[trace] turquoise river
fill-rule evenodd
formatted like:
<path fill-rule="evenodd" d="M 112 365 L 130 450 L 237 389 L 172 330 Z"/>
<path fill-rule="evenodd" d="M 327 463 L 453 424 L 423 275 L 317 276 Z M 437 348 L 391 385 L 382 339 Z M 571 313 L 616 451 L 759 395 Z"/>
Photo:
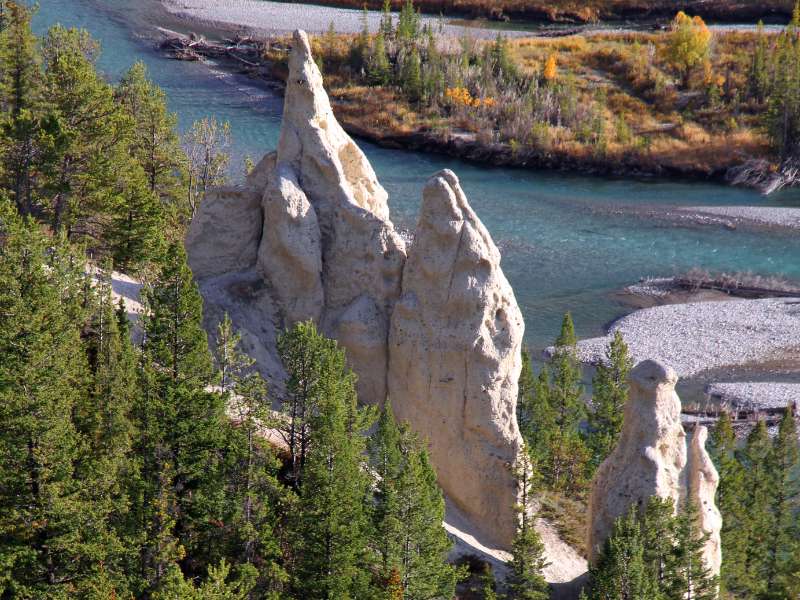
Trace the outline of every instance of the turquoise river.
<path fill-rule="evenodd" d="M 513 286 L 526 321 L 526 339 L 533 349 L 543 348 L 556 334 L 564 311 L 572 311 L 579 336 L 599 335 L 609 322 L 631 310 L 620 303 L 616 292 L 646 276 L 667 276 L 699 267 L 715 271 L 748 271 L 800 280 L 800 234 L 734 231 L 719 227 L 678 225 L 644 216 L 631 208 L 654 210 L 667 206 L 730 205 L 766 204 L 781 206 L 800 206 L 800 192 L 787 192 L 765 199 L 753 192 L 713 184 L 688 182 L 613 180 L 543 172 L 485 168 L 441 156 L 383 149 L 368 143 L 360 143 L 389 194 L 393 219 L 402 227 L 412 229 L 425 178 L 444 167 L 456 171 L 475 210 L 487 226 L 503 253 L 503 268 Z M 112 81 L 137 60 L 145 61 L 154 80 L 164 89 L 183 130 L 205 115 L 231 123 L 233 142 L 233 166 L 238 173 L 245 156 L 258 157 L 276 146 L 282 109 L 282 98 L 236 76 L 226 75 L 206 65 L 166 60 L 155 51 L 153 42 L 137 34 L 149 26 L 146 11 L 150 0 L 42 0 L 33 26 L 40 32 L 55 23 L 86 28 L 102 43 L 103 52 L 98 65 Z"/>

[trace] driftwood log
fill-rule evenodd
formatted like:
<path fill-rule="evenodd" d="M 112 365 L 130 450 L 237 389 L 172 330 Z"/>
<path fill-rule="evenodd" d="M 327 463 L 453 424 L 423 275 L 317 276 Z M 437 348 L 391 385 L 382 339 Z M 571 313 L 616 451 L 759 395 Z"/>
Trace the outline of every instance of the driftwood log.
<path fill-rule="evenodd" d="M 210 41 L 201 36 L 193 34 L 188 36 L 162 29 L 165 39 L 161 42 L 160 47 L 169 56 L 178 60 L 198 61 L 204 58 L 228 58 L 244 64 L 250 67 L 258 67 L 263 48 L 263 44 L 246 35 L 224 40 L 218 42 Z"/>

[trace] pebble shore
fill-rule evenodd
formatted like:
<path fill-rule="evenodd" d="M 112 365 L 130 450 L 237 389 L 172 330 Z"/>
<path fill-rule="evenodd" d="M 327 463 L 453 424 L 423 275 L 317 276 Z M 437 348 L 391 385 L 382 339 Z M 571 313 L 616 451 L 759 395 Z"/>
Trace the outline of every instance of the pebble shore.
<path fill-rule="evenodd" d="M 750 382 L 738 382 L 734 383 L 713 383 L 708 385 L 705 390 L 710 399 L 724 401 L 740 410 L 749 410 L 756 411 L 783 408 L 792 402 L 800 408 L 800 383 Z"/>
<path fill-rule="evenodd" d="M 309 33 L 325 33 L 333 22 L 337 33 L 359 33 L 363 28 L 364 11 L 307 4 L 301 4 L 263 0 L 163 0 L 164 7 L 173 15 L 179 18 L 218 28 L 231 30 L 244 29 L 257 35 L 284 34 L 301 28 Z M 454 25 L 436 17 L 422 16 L 422 22 L 433 26 L 435 31 L 441 30 L 445 35 L 459 37 L 466 32 L 476 38 L 495 38 L 497 30 Z M 378 11 L 368 11 L 367 20 L 370 31 L 378 31 L 382 14 Z M 527 35 L 524 31 L 503 30 L 505 36 Z"/>
<path fill-rule="evenodd" d="M 800 230 L 800 208 L 784 207 L 752 206 L 706 206 L 704 207 L 692 207 L 680 209 L 682 212 L 726 218 L 740 224 L 754 224 L 772 227 L 795 229 Z"/>
<path fill-rule="evenodd" d="M 607 345 L 617 330 L 621 332 L 636 363 L 648 358 L 662 361 L 673 367 L 681 378 L 691 377 L 711 369 L 760 364 L 772 360 L 800 359 L 800 298 L 756 299 L 664 305 L 637 311 L 613 324 L 607 336 L 584 340 L 578 343 L 579 358 L 583 363 L 596 364 L 604 358 Z"/>

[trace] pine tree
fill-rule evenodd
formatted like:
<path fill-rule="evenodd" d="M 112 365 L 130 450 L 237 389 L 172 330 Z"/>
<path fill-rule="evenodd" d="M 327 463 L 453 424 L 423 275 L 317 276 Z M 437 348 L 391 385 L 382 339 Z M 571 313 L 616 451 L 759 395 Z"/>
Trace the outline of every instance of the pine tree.
<path fill-rule="evenodd" d="M 772 445 L 765 422 L 761 419 L 748 437 L 744 448 L 739 455 L 745 471 L 745 492 L 744 505 L 746 517 L 746 535 L 747 543 L 744 567 L 744 592 L 754 597 L 765 592 L 769 568 L 768 560 L 771 542 L 770 538 L 774 530 L 774 518 L 771 504 L 773 483 L 768 464 L 771 453 Z"/>
<path fill-rule="evenodd" d="M 556 426 L 563 431 L 575 431 L 586 415 L 586 408 L 582 399 L 581 374 L 580 365 L 577 358 L 577 340 L 571 315 L 567 313 L 564 317 L 559 335 L 555 343 L 555 351 L 551 362 L 552 368 L 551 400 L 557 414 Z"/>
<path fill-rule="evenodd" d="M 96 501 L 109 496 L 111 483 L 86 464 L 92 459 L 90 441 L 79 429 L 73 415 L 84 406 L 89 392 L 87 359 L 79 336 L 88 318 L 82 302 L 87 286 L 81 260 L 59 239 L 47 239 L 31 221 L 21 222 L 7 203 L 0 203 L 0 376 L 0 419 L 3 425 L 0 435 L 0 562 L 3 566 L 0 589 L 3 596 L 26 598 L 64 598 L 72 592 L 80 596 L 100 580 L 102 565 L 117 567 L 120 544 L 109 524 L 111 504 Z M 119 570 L 114 578 L 123 582 Z"/>
<path fill-rule="evenodd" d="M 380 31 L 387 40 L 391 38 L 394 30 L 393 19 L 391 13 L 391 4 L 390 0 L 384 0 L 382 8 Z"/>
<path fill-rule="evenodd" d="M 675 532 L 675 506 L 672 499 L 665 499 L 654 496 L 648 500 L 641 518 L 642 535 L 644 550 L 644 560 L 646 565 L 648 577 L 654 590 L 662 592 L 661 596 L 664 597 L 663 591 L 670 587 L 678 577 L 674 556 L 677 543 Z"/>
<path fill-rule="evenodd" d="M 335 376 L 330 370 L 336 366 L 330 357 L 335 353 L 335 345 L 318 333 L 312 321 L 297 324 L 278 338 L 277 346 L 279 355 L 288 375 L 285 394 L 281 403 L 281 417 L 273 424 L 282 437 L 287 446 L 289 454 L 289 471 L 287 478 L 295 491 L 300 490 L 302 486 L 305 464 L 309 450 L 311 433 L 311 421 Z"/>
<path fill-rule="evenodd" d="M 406 43 L 414 43 L 418 39 L 420 31 L 420 19 L 418 13 L 415 11 L 412 0 L 406 0 L 401 9 L 396 34 L 399 41 Z"/>
<path fill-rule="evenodd" d="M 588 443 L 592 453 L 592 470 L 596 469 L 611 452 L 616 445 L 623 423 L 624 408 L 628 397 L 628 377 L 633 364 L 622 336 L 618 330 L 608 347 L 605 361 L 598 365 L 593 382 L 593 390 L 592 409 L 588 415 L 589 432 Z"/>
<path fill-rule="evenodd" d="M 379 587 L 387 599 L 396 597 L 422 600 L 426 598 L 450 598 L 454 593 L 457 572 L 446 560 L 452 545 L 442 525 L 444 514 L 444 500 L 426 452 L 406 425 L 398 426 L 387 401 L 380 415 L 377 427 L 368 444 L 370 464 L 376 475 L 374 508 L 372 514 L 373 523 L 370 546 L 378 553 Z"/>
<path fill-rule="evenodd" d="M 789 405 L 784 413 L 768 459 L 768 467 L 771 479 L 771 503 L 773 528 L 768 543 L 766 590 L 775 590 L 781 573 L 786 571 L 785 565 L 788 560 L 793 544 L 800 534 L 800 517 L 797 512 L 800 508 L 800 481 L 796 478 L 800 470 L 800 447 L 793 406 Z"/>
<path fill-rule="evenodd" d="M 577 355 L 577 341 L 571 316 L 568 312 L 564 317 L 560 334 L 556 340 L 554 354 L 551 362 L 552 374 L 549 392 L 550 403 L 555 413 L 555 428 L 549 436 L 548 443 L 549 462 L 543 465 L 547 482 L 555 489 L 571 494 L 579 494 L 584 490 L 587 477 L 587 467 L 590 457 L 589 451 L 582 436 L 581 425 L 586 415 L 586 408 L 582 398 L 581 371 Z"/>
<path fill-rule="evenodd" d="M 590 570 L 590 590 L 587 597 L 592 600 L 654 600 L 657 592 L 649 575 L 644 556 L 644 547 L 641 528 L 635 507 L 631 507 L 627 515 L 616 520 L 612 534 L 606 541 L 602 552 L 595 567 Z"/>
<path fill-rule="evenodd" d="M 318 349 L 319 378 L 316 384 L 318 404 L 309 420 L 310 438 L 299 490 L 299 500 L 294 524 L 293 553 L 297 558 L 293 573 L 295 592 L 303 598 L 335 598 L 344 600 L 366 596 L 369 588 L 369 577 L 365 567 L 365 553 L 368 527 L 367 502 L 370 481 L 363 467 L 362 456 L 365 449 L 365 431 L 370 425 L 372 411 L 358 408 L 356 404 L 355 377 L 346 367 L 344 352 L 332 341 L 318 335 L 311 324 L 300 324 L 295 327 L 311 338 L 311 345 Z M 291 380 L 300 381 L 303 376 L 294 371 L 298 363 L 284 363 Z"/>
<path fill-rule="evenodd" d="M 384 31 L 380 31 L 375 38 L 374 45 L 372 49 L 367 67 L 367 72 L 370 84 L 376 86 L 383 86 L 389 84 L 391 79 L 391 67 L 386 50 Z"/>
<path fill-rule="evenodd" d="M 182 243 L 177 242 L 170 245 L 163 262 L 163 266 L 154 284 L 143 291 L 148 310 L 143 320 L 145 335 L 144 350 L 152 359 L 154 364 L 160 368 L 163 375 L 174 384 L 186 383 L 191 386 L 203 387 L 211 381 L 211 359 L 206 334 L 202 327 L 202 300 L 187 263 Z"/>
<path fill-rule="evenodd" d="M 180 243 L 170 246 L 166 261 L 154 282 L 143 291 L 147 311 L 142 320 L 144 332 L 143 357 L 140 373 L 141 399 L 137 411 L 141 435 L 136 448 L 143 462 L 142 521 L 152 521 L 152 500 L 161 494 L 174 496 L 174 535 L 187 552 L 188 557 L 182 567 L 189 572 L 203 572 L 207 566 L 197 548 L 211 543 L 216 535 L 214 524 L 223 514 L 226 499 L 221 479 L 221 463 L 217 449 L 223 446 L 228 426 L 224 397 L 220 394 L 206 389 L 211 380 L 211 358 L 202 324 L 202 301 L 185 260 L 185 253 Z M 169 464 L 173 476 L 163 485 L 158 477 Z"/>
<path fill-rule="evenodd" d="M 421 99 L 422 89 L 422 83 L 421 62 L 419 52 L 414 45 L 410 51 L 404 54 L 401 66 L 400 79 L 400 86 L 410 101 L 415 102 Z"/>
<path fill-rule="evenodd" d="M 716 578 L 712 576 L 703 558 L 703 551 L 708 535 L 701 531 L 699 525 L 699 510 L 693 501 L 687 501 L 674 521 L 675 545 L 673 552 L 674 577 L 667 589 L 666 597 L 672 600 L 716 600 L 718 596 L 718 583 Z"/>
<path fill-rule="evenodd" d="M 96 70 L 94 60 L 98 52 L 98 45 L 87 33 L 57 25 L 50 29 L 43 42 L 43 54 L 45 70 L 45 93 L 52 108 L 56 125 L 53 130 L 51 148 L 44 168 L 43 193 L 47 199 L 47 210 L 53 227 L 57 232 L 63 230 L 70 238 L 79 237 L 87 233 L 85 220 L 100 213 L 111 212 L 116 202 L 115 186 L 129 161 L 123 141 L 129 136 L 131 123 L 114 99 L 113 89 Z"/>
<path fill-rule="evenodd" d="M 25 6 L 13 1 L 3 4 L 5 10 L 3 30 L 0 34 L 0 102 L 8 117 L 3 123 L 2 128 L 2 184 L 16 204 L 18 212 L 28 215 L 34 208 L 36 197 L 35 169 L 40 160 L 38 143 L 42 133 L 43 101 L 43 77 L 37 41 L 31 30 L 31 11 Z"/>
<path fill-rule="evenodd" d="M 721 533 L 721 544 L 723 559 L 721 571 L 721 590 L 737 594 L 743 592 L 745 588 L 745 572 L 748 529 L 748 519 L 744 503 L 747 494 L 745 486 L 745 472 L 736 455 L 737 442 L 729 412 L 723 412 L 720 416 L 710 438 L 709 451 L 720 476 L 716 502 L 723 517 Z"/>
<path fill-rule="evenodd" d="M 146 67 L 142 62 L 137 62 L 127 72 L 116 87 L 115 96 L 133 118 L 134 128 L 131 145 L 131 149 L 146 176 L 146 184 L 149 191 L 167 203 L 175 203 L 179 195 L 180 175 L 185 168 L 186 158 L 180 144 L 180 139 L 177 133 L 177 115 L 168 111 L 164 92 L 149 79 Z"/>
<path fill-rule="evenodd" d="M 519 514 L 516 534 L 512 544 L 512 558 L 510 562 L 510 572 L 506 581 L 507 588 L 506 599 L 511 600 L 547 600 L 550 596 L 549 587 L 542 573 L 548 562 L 545 557 L 544 546 L 535 528 L 533 509 L 533 485 L 535 478 L 534 467 L 526 450 L 520 453 L 520 461 L 515 470 L 515 476 L 520 500 L 517 509 Z"/>
<path fill-rule="evenodd" d="M 551 398 L 550 377 L 547 365 L 543 365 L 538 377 L 534 377 L 528 353 L 523 351 L 523 365 L 520 380 L 518 406 L 521 432 L 534 463 L 545 469 L 550 464 L 550 439 L 556 429 L 556 413 L 552 405 Z"/>
<path fill-rule="evenodd" d="M 274 507 L 284 501 L 282 490 L 276 476 L 278 465 L 271 449 L 259 438 L 262 427 L 269 421 L 271 404 L 267 394 L 266 383 L 254 367 L 255 361 L 240 351 L 240 335 L 234 332 L 231 320 L 226 313 L 218 327 L 216 353 L 220 387 L 228 404 L 228 411 L 235 425 L 228 430 L 225 472 L 226 489 L 225 546 L 223 553 L 234 556 L 244 564 L 252 565 L 257 571 L 256 590 L 263 598 L 278 594 L 286 583 L 287 575 L 280 563 L 281 551 L 274 532 L 278 525 L 278 516 Z"/>

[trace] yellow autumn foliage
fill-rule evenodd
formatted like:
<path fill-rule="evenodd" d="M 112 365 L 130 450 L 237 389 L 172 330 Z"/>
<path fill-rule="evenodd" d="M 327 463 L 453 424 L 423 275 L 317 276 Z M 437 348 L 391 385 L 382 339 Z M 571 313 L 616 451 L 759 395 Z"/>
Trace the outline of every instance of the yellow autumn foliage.
<path fill-rule="evenodd" d="M 453 104 L 475 108 L 486 107 L 492 107 L 496 105 L 496 102 L 493 98 L 489 97 L 482 99 L 473 97 L 467 89 L 463 87 L 457 87 L 453 88 L 447 88 L 445 92 L 445 97 Z"/>
<path fill-rule="evenodd" d="M 557 61 L 556 54 L 552 52 L 549 56 L 545 64 L 543 73 L 543 77 L 548 81 L 552 81 L 556 79 L 557 75 Z"/>

